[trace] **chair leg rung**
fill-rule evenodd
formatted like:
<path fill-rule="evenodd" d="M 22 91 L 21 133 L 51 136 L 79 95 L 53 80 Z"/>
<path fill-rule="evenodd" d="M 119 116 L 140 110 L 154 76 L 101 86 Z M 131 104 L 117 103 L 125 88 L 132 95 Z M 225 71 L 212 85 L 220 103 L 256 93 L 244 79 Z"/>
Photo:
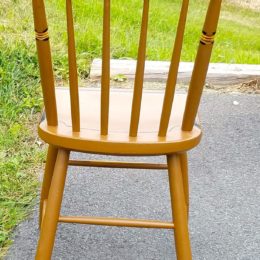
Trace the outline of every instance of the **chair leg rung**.
<path fill-rule="evenodd" d="M 96 217 L 66 216 L 60 216 L 59 218 L 59 222 L 66 223 L 90 224 L 93 225 L 115 226 L 129 227 L 146 228 L 157 228 L 170 229 L 174 229 L 174 223 L 170 222 L 166 222 L 150 220 L 137 219 L 117 218 L 100 217 Z"/>
<path fill-rule="evenodd" d="M 156 163 L 136 162 L 131 162 L 115 161 L 111 161 L 91 160 L 84 160 L 86 161 L 80 160 L 69 160 L 68 164 L 71 166 L 91 167 L 95 167 L 114 168 L 120 168 L 145 169 L 164 170 L 168 169 L 168 168 L 167 164 L 160 163 Z"/>

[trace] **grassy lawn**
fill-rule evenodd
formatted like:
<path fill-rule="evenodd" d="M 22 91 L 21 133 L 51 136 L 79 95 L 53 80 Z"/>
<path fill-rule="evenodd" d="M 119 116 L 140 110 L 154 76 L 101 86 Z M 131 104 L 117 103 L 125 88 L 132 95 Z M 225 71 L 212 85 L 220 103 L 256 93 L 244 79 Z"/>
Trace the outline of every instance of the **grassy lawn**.
<path fill-rule="evenodd" d="M 35 126 L 37 115 L 42 103 L 40 96 L 39 80 L 37 74 L 36 58 L 23 49 L 5 49 L 0 45 L 0 138 L 0 259 L 10 242 L 8 239 L 13 228 L 20 221 L 25 218 L 35 199 L 38 188 L 38 176 L 37 172 L 40 168 L 43 156 L 43 151 L 37 145 Z"/>
<path fill-rule="evenodd" d="M 38 146 L 36 130 L 37 117 L 42 105 L 39 81 L 32 20 L 31 1 L 17 0 L 6 0 L 0 2 L 0 259 L 9 244 L 11 231 L 29 212 L 38 191 L 38 175 L 44 156 L 44 149 Z M 260 10 L 238 6 L 235 1 L 224 1 L 223 8 L 212 61 L 215 62 L 260 64 Z M 101 52 L 102 8 L 102 1 L 93 0 L 89 1 L 78 0 L 73 2 L 76 15 L 75 22 L 77 41 L 77 49 L 79 73 L 81 78 L 88 78 L 90 61 L 95 57 L 99 57 Z M 119 0 L 112 2 L 111 58 L 136 58 L 137 48 L 142 1 L 138 0 L 127 1 Z M 151 0 L 148 40 L 147 59 L 154 60 L 169 60 L 171 53 L 180 1 L 175 0 Z M 46 0 L 49 22 L 49 30 L 53 52 L 55 75 L 58 80 L 66 80 L 67 76 L 65 5 L 65 0 Z M 190 61 L 194 58 L 203 21 L 207 0 L 192 0 L 188 18 L 188 24 L 182 56 L 182 61 Z"/>

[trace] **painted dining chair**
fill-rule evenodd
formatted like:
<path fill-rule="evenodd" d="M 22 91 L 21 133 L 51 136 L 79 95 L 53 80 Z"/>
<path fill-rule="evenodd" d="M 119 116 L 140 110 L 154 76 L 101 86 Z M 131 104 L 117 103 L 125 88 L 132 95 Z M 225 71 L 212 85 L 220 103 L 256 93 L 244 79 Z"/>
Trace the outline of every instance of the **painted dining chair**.
<path fill-rule="evenodd" d="M 144 0 L 135 78 L 133 91 L 110 89 L 110 0 L 104 0 L 103 25 L 102 64 L 101 89 L 78 88 L 78 81 L 73 21 L 72 0 L 66 0 L 69 74 L 69 88 L 55 88 L 47 23 L 44 4 L 44 0 L 32 0 L 36 38 L 42 89 L 44 99 L 45 115 L 38 127 L 39 137 L 49 145 L 40 200 L 40 236 L 37 249 L 36 259 L 51 259 L 58 222 L 116 226 L 173 229 L 177 259 L 187 260 L 192 258 L 188 228 L 189 195 L 188 180 L 187 151 L 199 144 L 202 132 L 197 119 L 197 113 L 213 46 L 221 5 L 221 0 L 210 0 L 201 37 L 187 94 L 175 94 L 175 89 L 189 3 L 188 0 L 182 1 L 177 29 L 165 92 L 151 91 L 143 91 L 143 85 L 148 24 L 149 0 Z M 79 166 L 168 170 L 170 193 L 172 208 L 172 221 L 168 222 L 153 220 L 83 216 L 61 216 L 60 212 L 68 165 Z M 70 159 L 70 151 L 119 156 L 151 156 L 164 155 L 168 158 L 166 164 L 145 163 L 91 160 L 83 161 Z"/>

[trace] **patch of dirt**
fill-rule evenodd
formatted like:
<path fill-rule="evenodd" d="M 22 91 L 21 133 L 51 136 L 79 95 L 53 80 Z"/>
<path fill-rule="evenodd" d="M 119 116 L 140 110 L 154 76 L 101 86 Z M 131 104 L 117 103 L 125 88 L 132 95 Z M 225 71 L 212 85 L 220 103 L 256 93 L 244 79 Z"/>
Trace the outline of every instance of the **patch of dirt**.
<path fill-rule="evenodd" d="M 208 83 L 205 85 L 205 89 L 218 91 L 224 93 L 228 93 L 233 92 L 251 94 L 260 94 L 260 78 L 256 78 L 256 79 L 245 82 L 241 83 L 243 84 L 229 85 L 216 85 L 208 84 Z"/>
<path fill-rule="evenodd" d="M 243 83 L 239 88 L 240 91 L 243 92 L 247 91 L 247 92 L 251 93 L 255 93 L 260 94 L 260 79 L 254 79 L 256 80 L 252 80 L 248 82 Z"/>
<path fill-rule="evenodd" d="M 205 88 L 203 89 L 206 91 L 217 91 L 223 93 L 235 93 L 256 94 L 260 94 L 260 77 L 256 78 L 242 83 L 243 84 L 229 85 L 216 85 L 208 83 L 205 84 Z M 134 84 L 133 80 L 127 80 L 123 81 L 111 80 L 111 88 L 133 89 Z M 157 90 L 161 90 L 165 89 L 166 83 L 165 81 L 159 81 L 155 82 L 149 81 L 145 81 L 144 84 L 144 89 Z M 96 88 L 100 88 L 100 81 L 98 80 L 85 80 L 80 82 L 80 86 L 85 87 Z M 187 91 L 188 87 L 187 84 L 177 84 L 176 89 L 180 90 Z M 67 86 L 67 84 L 61 84 L 58 86 Z"/>

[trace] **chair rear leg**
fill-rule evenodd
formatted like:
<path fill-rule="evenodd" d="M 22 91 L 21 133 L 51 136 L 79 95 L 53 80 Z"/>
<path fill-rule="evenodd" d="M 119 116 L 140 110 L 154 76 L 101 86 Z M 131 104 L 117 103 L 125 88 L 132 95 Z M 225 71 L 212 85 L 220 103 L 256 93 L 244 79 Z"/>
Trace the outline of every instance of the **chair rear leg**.
<path fill-rule="evenodd" d="M 51 259 L 51 256 L 55 239 L 55 236 L 59 217 L 64 188 L 66 176 L 69 157 L 69 151 L 64 150 L 62 149 L 58 149 L 58 152 L 51 183 L 49 193 L 48 199 L 46 207 L 45 214 L 43 218 L 42 226 L 36 254 L 36 260 L 46 260 Z"/>
<path fill-rule="evenodd" d="M 48 197 L 50 186 L 53 174 L 55 164 L 57 156 L 58 151 L 57 147 L 53 146 L 54 145 L 49 145 L 48 150 L 47 157 L 44 174 L 41 192 L 40 201 L 39 220 L 39 228 L 41 227 L 42 219 L 43 204 L 44 202 Z"/>
<path fill-rule="evenodd" d="M 179 260 L 188 260 L 192 259 L 192 257 L 189 237 L 187 217 L 187 208 L 185 200 L 183 181 L 181 167 L 181 162 L 180 155 L 174 154 L 172 155 L 167 155 L 167 159 L 169 178 L 170 192 L 172 207 L 172 213 L 175 227 L 174 231 L 176 252 L 177 258 Z"/>
<path fill-rule="evenodd" d="M 187 152 L 186 152 L 179 154 L 180 158 L 181 168 L 183 184 L 185 199 L 186 204 L 187 208 L 187 219 L 189 216 L 189 184 L 188 169 L 188 165 Z"/>

